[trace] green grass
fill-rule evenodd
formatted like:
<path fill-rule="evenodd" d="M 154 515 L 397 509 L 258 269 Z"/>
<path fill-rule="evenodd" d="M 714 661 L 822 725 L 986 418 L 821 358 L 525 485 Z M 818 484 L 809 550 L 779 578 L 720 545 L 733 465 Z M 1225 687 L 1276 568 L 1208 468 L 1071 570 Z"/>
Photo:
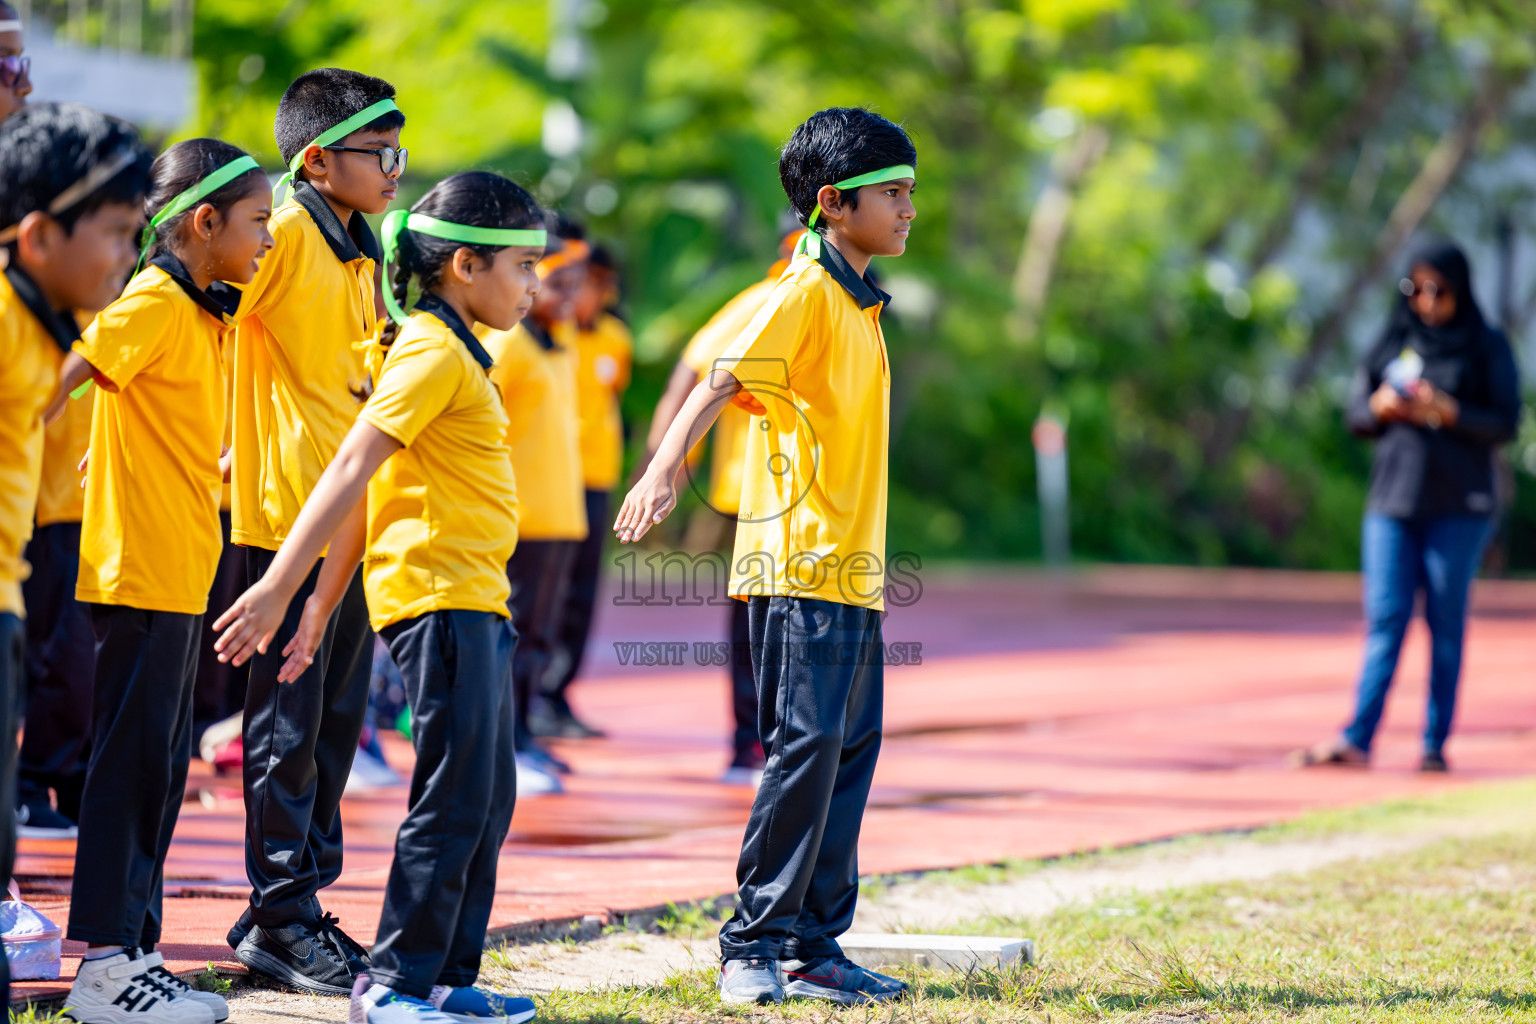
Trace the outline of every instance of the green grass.
<path fill-rule="evenodd" d="M 1038 965 L 968 973 L 909 970 L 915 996 L 901 1005 L 840 1010 L 814 1003 L 745 1011 L 719 1006 L 710 969 L 678 973 L 659 986 L 588 993 L 559 993 L 541 1001 L 541 1019 L 559 1024 L 645 1024 L 664 1021 L 845 1022 L 864 1024 L 980 1024 L 993 1021 L 1262 1022 L 1390 1022 L 1400 1024 L 1536 1020 L 1536 782 L 1491 786 L 1424 799 L 1318 815 L 1249 836 L 1257 842 L 1350 832 L 1409 833 L 1431 831 L 1450 837 L 1407 853 L 1337 865 L 1309 874 L 1255 882 L 1218 884 L 1141 895 L 1125 892 L 1029 921 L 992 918 L 972 922 L 966 930 L 977 934 L 1030 935 L 1042 952 Z M 957 884 L 981 884 L 1033 869 L 1024 864 L 953 875 Z"/>

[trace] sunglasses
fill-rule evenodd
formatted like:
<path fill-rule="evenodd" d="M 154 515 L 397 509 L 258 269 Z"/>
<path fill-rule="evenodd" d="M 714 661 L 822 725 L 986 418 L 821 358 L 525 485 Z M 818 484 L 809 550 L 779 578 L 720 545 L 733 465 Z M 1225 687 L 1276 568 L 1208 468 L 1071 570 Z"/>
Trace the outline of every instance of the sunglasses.
<path fill-rule="evenodd" d="M 391 147 L 371 148 L 360 148 L 331 145 L 322 148 L 338 152 L 359 153 L 375 155 L 379 162 L 381 173 L 388 174 L 397 169 L 403 174 L 407 163 L 408 151 L 402 148 L 397 150 Z"/>
<path fill-rule="evenodd" d="M 1436 300 L 1440 295 L 1449 293 L 1447 289 L 1443 289 L 1430 280 L 1421 285 L 1417 285 L 1409 278 L 1402 278 L 1399 283 L 1399 292 L 1409 298 L 1422 294 L 1432 301 Z"/>
<path fill-rule="evenodd" d="M 30 56 L 9 55 L 0 58 L 0 87 L 12 89 L 19 83 L 28 80 L 30 69 Z"/>

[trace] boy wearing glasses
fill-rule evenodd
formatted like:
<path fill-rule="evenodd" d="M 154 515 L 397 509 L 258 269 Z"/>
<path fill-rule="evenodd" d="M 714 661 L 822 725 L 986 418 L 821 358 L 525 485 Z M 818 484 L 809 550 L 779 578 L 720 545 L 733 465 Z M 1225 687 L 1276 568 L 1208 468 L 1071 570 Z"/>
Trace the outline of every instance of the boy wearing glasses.
<path fill-rule="evenodd" d="M 275 243 L 240 301 L 233 351 L 231 540 L 245 547 L 249 580 L 265 575 L 306 499 L 350 428 L 369 390 L 361 343 L 376 330 L 374 273 L 382 252 L 363 215 L 382 213 L 392 198 L 407 155 L 398 145 L 404 117 L 393 104 L 394 87 L 379 78 L 329 67 L 305 73 L 291 84 L 276 108 L 275 136 L 289 172 L 280 183 L 278 201 L 291 184 L 292 196 L 275 211 L 270 225 Z M 340 877 L 343 836 L 338 809 L 364 723 L 373 641 L 359 572 L 333 615 L 321 617 L 309 600 L 321 567 L 317 564 L 297 593 L 268 652 L 252 658 L 242 726 L 247 870 L 252 887 L 250 903 L 227 937 L 242 965 L 289 985 L 321 994 L 349 995 L 355 975 L 367 966 L 367 954 L 318 903 L 317 893 Z M 278 683 L 285 648 L 300 629 L 321 637 L 311 667 L 293 684 Z"/>
<path fill-rule="evenodd" d="M 25 106 L 25 98 L 33 91 L 29 76 L 30 58 L 23 55 L 22 26 L 17 8 L 0 0 L 0 122 Z"/>

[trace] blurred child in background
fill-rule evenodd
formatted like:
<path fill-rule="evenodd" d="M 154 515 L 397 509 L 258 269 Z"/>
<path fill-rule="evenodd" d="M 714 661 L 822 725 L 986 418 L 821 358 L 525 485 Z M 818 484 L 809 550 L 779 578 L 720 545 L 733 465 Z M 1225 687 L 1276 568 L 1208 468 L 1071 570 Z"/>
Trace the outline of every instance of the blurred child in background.
<path fill-rule="evenodd" d="M 589 524 L 607 523 L 612 491 L 621 478 L 625 435 L 619 401 L 630 381 L 634 343 L 627 324 L 614 312 L 620 297 L 620 274 L 610 251 L 600 245 L 592 246 L 573 304 L 574 333 L 577 358 L 577 406 L 586 517 Z M 591 529 L 577 547 L 555 655 L 544 683 L 543 701 L 536 701 L 530 726 L 535 734 L 566 738 L 590 738 L 603 733 L 576 717 L 567 694 L 581 667 L 595 609 L 606 529 Z"/>

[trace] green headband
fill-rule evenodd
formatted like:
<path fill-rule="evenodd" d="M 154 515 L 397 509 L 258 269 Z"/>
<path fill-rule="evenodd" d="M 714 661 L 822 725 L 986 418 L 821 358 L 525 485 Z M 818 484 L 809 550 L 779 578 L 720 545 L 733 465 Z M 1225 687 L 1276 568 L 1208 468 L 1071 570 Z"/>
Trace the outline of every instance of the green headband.
<path fill-rule="evenodd" d="M 910 165 L 896 165 L 835 182 L 833 187 L 840 189 L 852 189 L 867 185 L 881 183 L 901 178 L 915 178 L 915 168 Z M 821 212 L 819 202 L 807 221 L 807 229 L 797 246 L 796 254 L 804 252 L 814 259 L 820 256 L 820 237 L 813 229 Z"/>
<path fill-rule="evenodd" d="M 445 240 L 473 245 L 545 247 L 548 233 L 543 229 L 513 229 L 491 228 L 460 224 L 402 210 L 394 210 L 387 215 L 382 226 L 384 265 L 383 271 L 385 305 L 392 319 L 398 324 L 404 324 L 409 316 L 396 300 L 389 285 L 389 265 L 397 260 L 401 235 L 407 230 Z"/>
<path fill-rule="evenodd" d="M 310 143 L 301 148 L 289 163 L 288 172 L 281 177 L 274 187 L 274 205 L 281 203 L 291 194 L 291 183 L 301 168 L 308 149 L 316 146 L 325 147 L 340 141 L 353 132 L 366 126 L 385 114 L 399 109 L 393 100 L 386 98 L 371 105 L 324 132 Z"/>
<path fill-rule="evenodd" d="M 221 167 L 176 196 L 151 218 L 135 272 L 142 268 L 147 253 L 156 238 L 159 225 L 194 207 L 209 195 L 246 173 L 260 170 L 260 166 L 254 158 L 244 155 Z"/>

